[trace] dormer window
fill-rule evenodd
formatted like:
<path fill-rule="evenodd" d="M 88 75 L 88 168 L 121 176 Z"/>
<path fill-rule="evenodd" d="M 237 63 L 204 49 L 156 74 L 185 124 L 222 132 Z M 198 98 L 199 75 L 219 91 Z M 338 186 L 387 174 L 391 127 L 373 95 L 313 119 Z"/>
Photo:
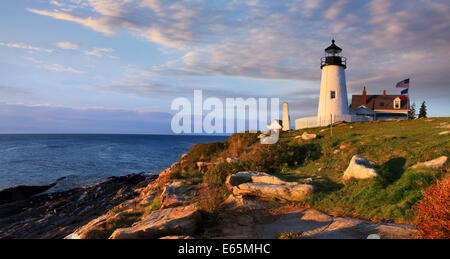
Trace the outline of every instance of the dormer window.
<path fill-rule="evenodd" d="M 393 103 L 394 109 L 400 109 L 401 105 L 401 101 L 400 98 L 396 97 L 398 98 L 394 99 Z"/>

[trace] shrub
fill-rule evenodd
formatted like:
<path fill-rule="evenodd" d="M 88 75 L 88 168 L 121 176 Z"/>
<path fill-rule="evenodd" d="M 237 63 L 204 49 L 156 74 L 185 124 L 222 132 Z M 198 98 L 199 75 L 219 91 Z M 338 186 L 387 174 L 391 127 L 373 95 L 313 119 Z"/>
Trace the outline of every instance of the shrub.
<path fill-rule="evenodd" d="M 416 213 L 416 216 L 414 222 L 418 230 L 417 237 L 419 238 L 434 239 L 446 239 L 450 238 L 450 177 L 447 173 L 441 180 L 437 180 L 435 184 L 427 187 L 424 191 L 424 196 L 413 209 Z"/>
<path fill-rule="evenodd" d="M 298 239 L 302 236 L 303 232 L 299 232 L 295 234 L 292 232 L 284 232 L 279 234 L 279 238 L 277 239 Z"/>
<path fill-rule="evenodd" d="M 198 204 L 200 209 L 205 212 L 209 214 L 217 214 L 218 212 L 222 207 L 224 202 L 228 195 L 228 190 L 224 187 L 218 187 L 204 186 L 204 187 L 200 189 L 199 198 L 199 202 Z"/>
<path fill-rule="evenodd" d="M 240 133 L 234 134 L 229 138 L 225 141 L 225 143 L 231 156 L 239 157 L 245 150 L 246 149 L 250 147 L 254 144 L 258 142 L 258 135 L 260 134 L 254 133 L 244 132 L 246 133 Z"/>
<path fill-rule="evenodd" d="M 160 209 L 161 207 L 161 200 L 160 196 L 156 196 L 150 203 L 143 205 L 146 207 L 148 207 L 145 211 L 144 215 L 147 215 L 156 210 Z"/>
<path fill-rule="evenodd" d="M 225 146 L 224 142 L 214 142 L 212 143 L 200 143 L 193 146 L 191 148 L 189 151 L 189 155 L 187 156 L 187 160 L 194 161 L 194 162 L 199 161 L 209 161 L 213 155 L 217 155 L 224 150 Z"/>
<path fill-rule="evenodd" d="M 215 226 L 219 223 L 220 219 L 220 209 L 222 209 L 225 201 L 228 195 L 228 190 L 224 187 L 213 187 L 206 185 L 200 189 L 198 206 L 202 212 L 202 223 L 197 230 L 196 238 L 204 239 L 209 237 L 209 229 Z"/>
<path fill-rule="evenodd" d="M 224 162 L 216 165 L 209 170 L 204 173 L 203 178 L 203 182 L 210 186 L 217 187 L 223 186 L 227 177 L 228 176 L 236 173 L 240 171 L 246 171 L 250 170 L 250 165 L 248 161 L 236 161 L 238 162 L 228 163 Z"/>
<path fill-rule="evenodd" d="M 255 144 L 252 149 L 245 158 L 251 163 L 251 170 L 262 171 L 270 173 L 274 173 L 279 172 L 282 168 L 298 166 L 310 159 L 314 159 L 318 157 L 319 151 L 318 147 L 313 144 L 300 145 L 283 143 L 278 143 L 273 145 L 269 145 Z"/>

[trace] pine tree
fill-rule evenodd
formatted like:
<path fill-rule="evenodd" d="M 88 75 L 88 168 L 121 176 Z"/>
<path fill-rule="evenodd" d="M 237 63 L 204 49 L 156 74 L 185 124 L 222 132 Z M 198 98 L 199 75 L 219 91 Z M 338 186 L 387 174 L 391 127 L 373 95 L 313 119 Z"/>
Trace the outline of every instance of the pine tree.
<path fill-rule="evenodd" d="M 408 119 L 412 120 L 415 119 L 416 119 L 416 107 L 414 102 L 411 106 L 409 111 L 408 112 Z"/>
<path fill-rule="evenodd" d="M 419 112 L 418 118 L 427 118 L 427 109 L 425 103 L 425 101 L 423 101 L 421 106 Z"/>

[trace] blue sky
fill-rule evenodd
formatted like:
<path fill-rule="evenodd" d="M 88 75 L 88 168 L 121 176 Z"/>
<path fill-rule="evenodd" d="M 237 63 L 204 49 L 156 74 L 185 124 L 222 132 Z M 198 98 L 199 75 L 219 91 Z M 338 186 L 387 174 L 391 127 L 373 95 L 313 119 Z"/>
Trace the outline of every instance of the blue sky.
<path fill-rule="evenodd" d="M 0 117 L 0 132 L 19 133 L 40 132 L 149 133 L 170 133 L 171 103 L 175 97 L 192 98 L 193 89 L 203 89 L 205 96 L 224 97 L 277 97 L 290 103 L 291 118 L 315 115 L 317 107 L 320 81 L 319 60 L 333 35 L 349 60 L 346 72 L 349 95 L 360 93 L 364 84 L 370 94 L 382 93 L 385 88 L 389 94 L 398 94 L 395 83 L 405 78 L 411 77 L 410 97 L 418 106 L 425 99 L 431 116 L 449 116 L 450 58 L 450 7 L 447 1 L 390 1 L 386 0 L 354 1 L 341 0 L 335 1 L 306 0 L 278 1 L 124 0 L 8 0 L 0 2 Z"/>

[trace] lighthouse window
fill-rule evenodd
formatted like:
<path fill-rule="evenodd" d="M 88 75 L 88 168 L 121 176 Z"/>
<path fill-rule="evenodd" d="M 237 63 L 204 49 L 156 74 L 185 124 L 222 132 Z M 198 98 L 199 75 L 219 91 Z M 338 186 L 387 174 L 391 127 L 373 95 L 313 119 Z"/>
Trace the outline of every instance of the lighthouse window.
<path fill-rule="evenodd" d="M 330 94 L 330 98 L 333 99 L 335 98 L 335 91 L 331 91 Z"/>

